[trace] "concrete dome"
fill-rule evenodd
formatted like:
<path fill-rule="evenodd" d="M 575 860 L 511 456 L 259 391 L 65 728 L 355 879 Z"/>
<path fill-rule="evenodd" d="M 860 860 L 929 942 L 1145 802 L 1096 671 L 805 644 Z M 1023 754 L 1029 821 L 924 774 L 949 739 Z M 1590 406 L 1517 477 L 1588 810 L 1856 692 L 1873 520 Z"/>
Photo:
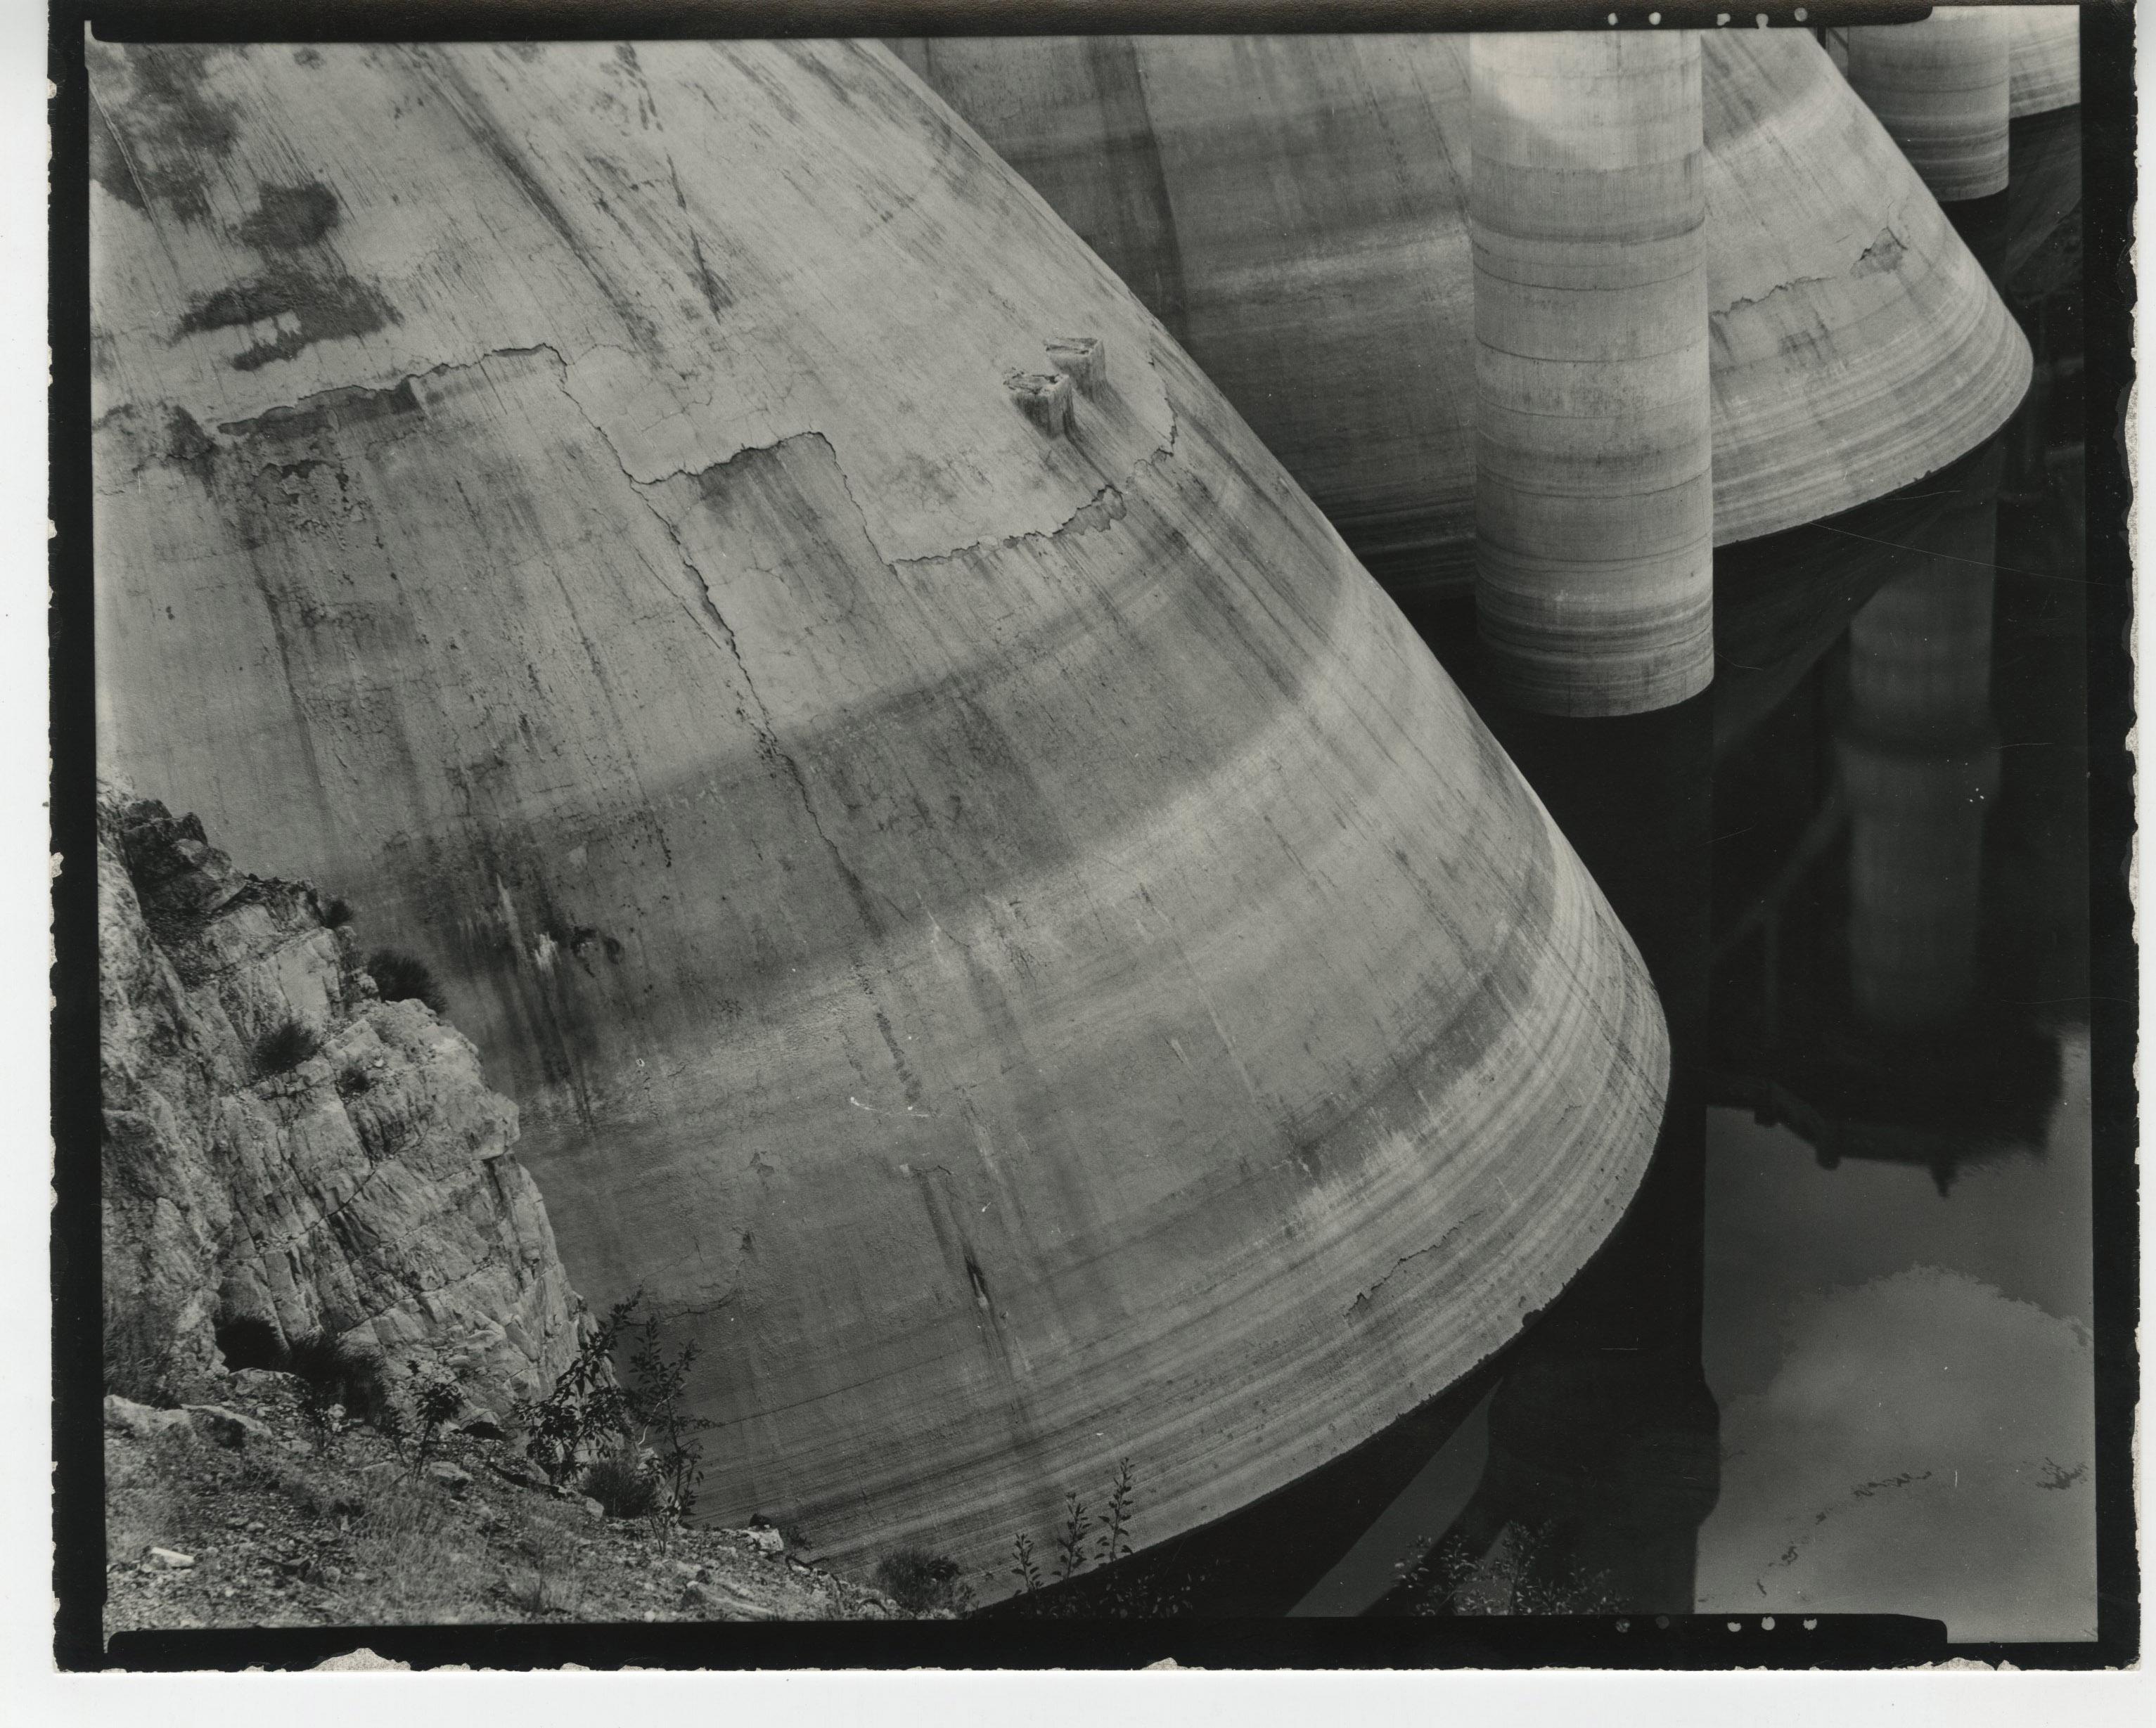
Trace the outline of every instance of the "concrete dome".
<path fill-rule="evenodd" d="M 1667 1079 L 1664 1025 L 1635 950 L 1538 802 L 1382 591 L 1174 341 L 1033 192 L 884 49 L 840 44 L 111 48 L 91 44 L 100 765 L 202 818 L 237 857 L 350 898 L 366 938 L 424 956 L 507 1094 L 574 1281 L 598 1305 L 636 1288 L 706 1351 L 696 1382 L 715 1430 L 701 1515 L 795 1522 L 841 1561 L 913 1541 L 1001 1575 L 1014 1533 L 1044 1544 L 1067 1488 L 1096 1497 L 1120 1456 L 1135 1460 L 1140 1542 L 1180 1532 L 1281 1485 L 1380 1429 L 1503 1344 L 1578 1268 L 1618 1218 L 1646 1163 Z"/>

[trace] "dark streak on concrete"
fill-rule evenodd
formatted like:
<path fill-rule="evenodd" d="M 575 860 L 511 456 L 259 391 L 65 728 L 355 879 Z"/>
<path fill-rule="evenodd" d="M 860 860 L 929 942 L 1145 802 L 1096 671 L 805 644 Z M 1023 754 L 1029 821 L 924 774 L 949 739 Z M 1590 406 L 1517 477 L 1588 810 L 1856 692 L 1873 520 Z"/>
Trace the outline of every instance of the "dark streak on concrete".
<path fill-rule="evenodd" d="M 352 386 L 313 394 L 295 404 L 272 408 L 253 418 L 220 423 L 218 430 L 236 439 L 266 435 L 285 438 L 305 437 L 322 430 L 402 414 L 416 414 L 422 411 L 409 377 L 392 387 L 377 389 Z"/>
<path fill-rule="evenodd" d="M 212 96 L 206 89 L 206 69 L 215 54 L 229 51 L 217 46 L 177 44 L 109 45 L 91 39 L 85 47 L 100 108 L 112 103 L 118 120 L 110 139 L 124 161 L 96 177 L 109 192 L 142 210 L 152 201 L 164 205 L 182 221 L 199 223 L 209 218 L 208 190 L 211 175 L 229 154 L 237 137 L 236 113 L 229 104 Z M 124 98 L 117 95 L 123 76 L 130 89 Z M 93 128 L 94 173 L 98 128 Z"/>
<path fill-rule="evenodd" d="M 186 408 L 173 405 L 168 415 L 166 460 L 188 469 L 206 487 L 218 447 Z"/>
<path fill-rule="evenodd" d="M 264 184 L 259 192 L 257 208 L 239 225 L 239 237 L 259 251 L 290 250 L 321 241 L 340 221 L 340 203 L 334 192 L 317 181 L 295 185 Z"/>
<path fill-rule="evenodd" d="M 252 371 L 274 360 L 291 358 L 314 342 L 370 333 L 400 319 L 397 311 L 375 287 L 344 274 L 317 274 L 294 264 L 277 263 L 259 275 L 196 298 L 174 330 L 175 342 L 188 335 L 286 318 L 292 325 L 234 356 L 228 363 L 236 370 Z"/>

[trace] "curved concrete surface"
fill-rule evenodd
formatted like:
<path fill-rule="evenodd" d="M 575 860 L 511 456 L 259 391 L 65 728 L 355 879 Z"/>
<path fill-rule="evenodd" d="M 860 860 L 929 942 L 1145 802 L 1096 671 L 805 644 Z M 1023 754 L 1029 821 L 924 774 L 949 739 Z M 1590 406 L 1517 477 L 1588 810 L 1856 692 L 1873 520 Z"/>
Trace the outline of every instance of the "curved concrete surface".
<path fill-rule="evenodd" d="M 1095 1497 L 1119 1456 L 1137 1462 L 1136 1539 L 1155 1542 L 1276 1489 L 1377 1431 L 1502 1345 L 1581 1265 L 1626 1204 L 1650 1152 L 1667 1079 L 1665 1029 L 1636 952 L 1543 808 L 1399 614 L 1182 350 L 1034 195 L 884 50 L 850 44 L 91 49 L 100 766 L 201 817 L 235 854 L 351 898 L 367 940 L 419 952 L 525 1120 L 524 1146 L 578 1288 L 599 1305 L 636 1286 L 706 1350 L 695 1381 L 713 1431 L 701 1515 L 800 1523 L 819 1554 L 858 1564 L 901 1542 L 951 1554 L 998 1593 L 1015 1532 L 1045 1546 L 1066 1489 Z"/>
<path fill-rule="evenodd" d="M 2009 28 L 2002 8 L 1985 6 L 1940 6 L 1922 20 L 1904 24 L 1851 27 L 1847 36 L 1846 77 L 1941 203 L 1988 198 L 2005 189 L 2009 177 L 2010 69 Z"/>
<path fill-rule="evenodd" d="M 2011 117 L 2017 119 L 2080 104 L 2078 8 L 2077 5 L 2003 7 L 2006 16 L 2010 58 L 2010 104 Z"/>
<path fill-rule="evenodd" d="M 941 39 L 898 47 L 1163 320 L 1389 589 L 1464 588 L 1471 582 L 1474 380 L 1471 265 L 1466 218 L 1471 150 L 1466 37 L 1435 36 Z M 1702 32 L 1707 256 L 1712 330 L 1715 540 L 1720 544 L 1777 531 L 1890 492 L 1967 451 L 2005 420 L 2028 381 L 2027 343 L 1922 182 L 1807 32 Z"/>

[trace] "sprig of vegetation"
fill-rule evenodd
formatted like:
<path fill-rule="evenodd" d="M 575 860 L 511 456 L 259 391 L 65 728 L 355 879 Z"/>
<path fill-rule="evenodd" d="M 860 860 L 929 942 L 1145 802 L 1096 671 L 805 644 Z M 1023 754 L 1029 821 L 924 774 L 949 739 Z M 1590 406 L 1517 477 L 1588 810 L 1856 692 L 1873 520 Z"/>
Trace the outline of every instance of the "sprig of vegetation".
<path fill-rule="evenodd" d="M 1098 1542 L 1096 1560 L 1103 1566 L 1134 1552 L 1126 1534 L 1134 1498 L 1135 1472 L 1132 1459 L 1127 1456 L 1119 1460 Z"/>
<path fill-rule="evenodd" d="M 1065 1520 L 1057 1536 L 1058 1580 L 1071 1578 L 1085 1566 L 1084 1539 L 1092 1523 L 1085 1504 L 1075 1490 L 1065 1492 Z"/>

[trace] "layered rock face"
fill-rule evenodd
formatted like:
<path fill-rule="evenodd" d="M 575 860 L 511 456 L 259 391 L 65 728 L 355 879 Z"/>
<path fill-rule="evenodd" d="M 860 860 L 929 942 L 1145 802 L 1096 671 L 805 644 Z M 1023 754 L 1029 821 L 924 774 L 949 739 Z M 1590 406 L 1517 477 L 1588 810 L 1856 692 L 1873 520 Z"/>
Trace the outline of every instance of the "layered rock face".
<path fill-rule="evenodd" d="M 701 1514 L 796 1522 L 838 1559 L 913 1541 L 983 1572 L 1132 1458 L 1138 1541 L 1160 1540 L 1250 1500 L 1363 1439 L 1502 1344 L 1584 1262 L 1632 1193 L 1655 1136 L 1667 1071 L 1662 1020 L 1633 947 L 1553 823 L 1406 622 L 1183 351 L 1055 214 L 892 56 L 870 45 L 677 44 L 93 50 L 93 95 L 112 141 L 95 196 L 100 741 L 115 767 L 201 811 L 225 843 L 348 895 L 439 968 L 452 1011 L 518 1104 L 569 1269 L 594 1303 L 637 1288 L 705 1352 L 693 1388 L 715 1431 Z"/>
<path fill-rule="evenodd" d="M 564 1274 L 536 1186 L 511 1152 L 519 1129 L 516 1106 L 485 1085 L 474 1046 L 418 1001 L 385 1001 L 309 885 L 248 876 L 207 843 L 200 823 L 106 787 L 99 798 L 105 1301 L 109 1354 L 163 1356 L 162 1371 L 182 1383 L 218 1367 L 217 1331 L 235 1320 L 261 1320 L 288 1341 L 322 1333 L 395 1354 L 417 1346 L 464 1367 L 470 1398 L 497 1411 L 551 1383 L 575 1350 L 581 1306 Z M 286 1069 L 308 1041 L 292 1036 L 280 1055 L 275 1034 L 296 1023 L 319 1048 Z"/>
<path fill-rule="evenodd" d="M 1476 383 L 1468 200 L 1472 153 L 1466 36 L 1298 36 L 955 38 L 900 43 L 900 51 L 1159 314 L 1378 576 L 1395 592 L 1471 583 Z M 1807 32 L 1732 30 L 1702 33 L 1703 230 L 1710 315 L 1714 537 L 1719 545 L 1775 532 L 1889 493 L 1972 449 L 2005 422 L 2029 383 L 2028 343 L 1921 180 Z"/>

